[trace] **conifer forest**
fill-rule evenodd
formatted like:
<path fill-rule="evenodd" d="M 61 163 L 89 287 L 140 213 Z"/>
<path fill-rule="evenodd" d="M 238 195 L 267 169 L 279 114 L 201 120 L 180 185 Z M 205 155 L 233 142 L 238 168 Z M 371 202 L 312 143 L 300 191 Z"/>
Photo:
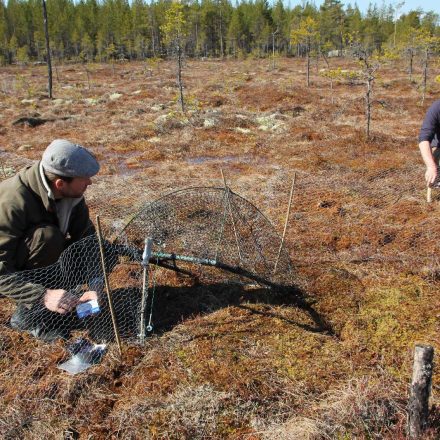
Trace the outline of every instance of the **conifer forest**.
<path fill-rule="evenodd" d="M 339 0 L 325 0 L 321 6 L 306 2 L 301 5 L 289 6 L 280 0 L 271 4 L 266 0 L 232 2 L 227 0 L 204 0 L 181 3 L 182 21 L 181 37 L 184 53 L 190 57 L 241 57 L 251 54 L 257 57 L 272 55 L 303 56 L 308 50 L 325 53 L 334 50 L 342 54 L 353 41 L 358 41 L 371 49 L 384 50 L 388 43 L 393 48 L 410 50 L 419 34 L 439 35 L 438 15 L 433 11 L 416 10 L 401 14 L 401 4 L 371 4 L 366 12 L 362 13 L 356 4 L 344 4 Z M 52 55 L 59 61 L 74 60 L 88 61 L 133 60 L 166 56 L 170 49 L 166 42 L 165 28 L 167 12 L 172 6 L 171 1 L 117 0 L 47 0 L 47 7 L 49 38 Z M 41 2 L 37 0 L 2 0 L 0 4 L 0 62 L 7 63 L 45 60 L 45 37 Z"/>

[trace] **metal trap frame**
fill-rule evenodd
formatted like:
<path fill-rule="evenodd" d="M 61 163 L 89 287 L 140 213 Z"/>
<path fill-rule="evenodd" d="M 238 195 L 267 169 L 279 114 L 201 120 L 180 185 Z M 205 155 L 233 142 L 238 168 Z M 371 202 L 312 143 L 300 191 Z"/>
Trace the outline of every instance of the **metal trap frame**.
<path fill-rule="evenodd" d="M 151 280 L 149 269 L 151 264 L 186 276 L 197 277 L 191 270 L 181 267 L 180 263 L 197 267 L 207 267 L 217 269 L 228 278 L 232 277 L 243 284 L 243 280 L 274 291 L 295 292 L 295 278 L 288 253 L 284 248 L 284 239 L 293 191 L 293 181 L 283 238 L 278 234 L 269 219 L 252 203 L 235 193 L 226 185 L 222 187 L 202 187 L 188 188 L 171 192 L 141 207 L 124 225 L 116 234 L 112 241 L 113 245 L 131 248 L 131 254 L 142 268 L 142 278 L 141 301 L 139 317 L 139 342 L 143 343 L 147 334 L 153 331 L 152 318 L 154 305 L 155 285 Z"/>

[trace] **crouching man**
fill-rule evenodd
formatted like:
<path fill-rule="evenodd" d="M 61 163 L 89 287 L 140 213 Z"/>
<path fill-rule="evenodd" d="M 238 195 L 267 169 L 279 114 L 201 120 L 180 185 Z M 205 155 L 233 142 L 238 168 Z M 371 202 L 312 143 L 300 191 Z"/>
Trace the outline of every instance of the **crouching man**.
<path fill-rule="evenodd" d="M 74 318 L 76 305 L 97 298 L 97 291 L 89 290 L 80 295 L 73 290 L 71 286 L 63 286 L 63 280 L 52 277 L 34 276 L 34 279 L 20 275 L 28 273 L 38 274 L 40 270 L 24 272 L 33 269 L 41 269 L 56 263 L 62 252 L 70 245 L 95 232 L 83 195 L 92 182 L 90 178 L 99 172 L 99 164 L 91 152 L 79 145 L 66 140 L 56 139 L 44 151 L 41 161 L 23 169 L 16 175 L 0 183 L 0 296 L 5 296 L 15 301 L 18 307 L 11 319 L 11 326 L 16 329 L 25 330 L 37 337 L 50 341 L 60 337 L 68 338 L 71 325 L 65 323 Z"/>

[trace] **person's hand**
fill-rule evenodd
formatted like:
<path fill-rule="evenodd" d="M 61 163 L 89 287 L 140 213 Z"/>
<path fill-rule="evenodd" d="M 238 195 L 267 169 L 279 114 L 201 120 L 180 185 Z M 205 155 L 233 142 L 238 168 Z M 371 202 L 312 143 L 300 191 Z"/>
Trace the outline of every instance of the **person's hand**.
<path fill-rule="evenodd" d="M 43 299 L 45 307 L 49 310 L 57 313 L 64 314 L 70 312 L 79 302 L 78 298 L 64 289 L 47 289 Z"/>
<path fill-rule="evenodd" d="M 98 293 L 95 291 L 87 291 L 79 298 L 71 293 L 63 289 L 47 289 L 44 298 L 44 304 L 47 309 L 53 312 L 63 314 L 67 313 L 71 311 L 80 303 L 86 302 L 90 300 L 98 300 Z"/>
<path fill-rule="evenodd" d="M 427 186 L 431 186 L 435 181 L 437 177 L 438 171 L 436 166 L 432 167 L 427 167 L 425 174 L 425 178 L 427 185 Z"/>
<path fill-rule="evenodd" d="M 91 291 L 87 291 L 79 298 L 78 302 L 81 303 L 86 302 L 92 300 L 98 300 L 98 294 L 96 291 L 90 290 Z"/>

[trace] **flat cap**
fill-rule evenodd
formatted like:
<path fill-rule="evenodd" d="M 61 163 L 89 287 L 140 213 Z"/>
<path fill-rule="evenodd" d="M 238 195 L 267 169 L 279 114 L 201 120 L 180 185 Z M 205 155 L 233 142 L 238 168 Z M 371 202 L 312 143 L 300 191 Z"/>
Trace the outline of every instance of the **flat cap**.
<path fill-rule="evenodd" d="M 50 143 L 44 152 L 41 161 L 43 168 L 47 171 L 63 177 L 91 177 L 98 173 L 100 167 L 98 162 L 93 154 L 85 148 L 79 145 L 63 139 L 56 139 Z"/>

